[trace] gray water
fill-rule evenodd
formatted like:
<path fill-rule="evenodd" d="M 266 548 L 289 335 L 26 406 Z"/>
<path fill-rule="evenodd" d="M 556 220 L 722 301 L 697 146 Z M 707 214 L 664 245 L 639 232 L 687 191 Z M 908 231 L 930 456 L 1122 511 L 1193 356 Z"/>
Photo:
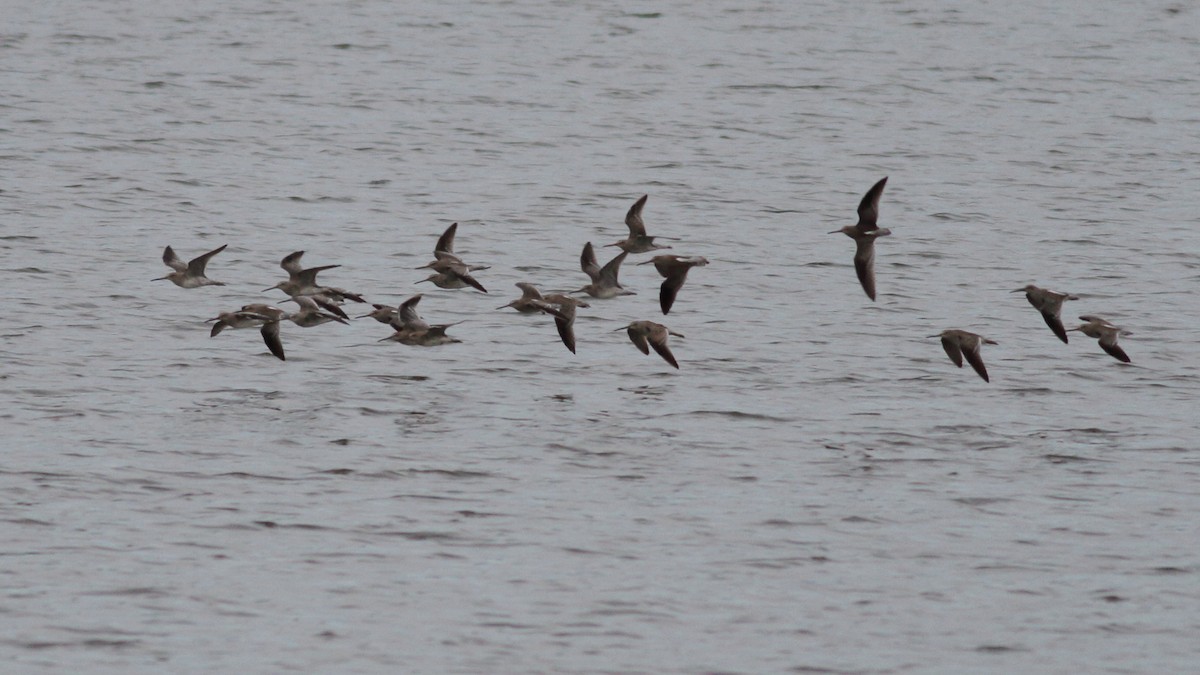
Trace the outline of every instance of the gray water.
<path fill-rule="evenodd" d="M 246 672 L 593 673 L 1186 672 L 1200 663 L 1200 492 L 1197 189 L 1200 185 L 1200 10 L 1175 2 L 564 2 L 123 2 L 7 4 L 0 44 L 0 273 L 8 299 L 0 339 L 2 657 L 7 672 Z M 429 349 L 378 341 L 391 331 L 371 320 L 283 330 L 288 362 L 270 356 L 255 330 L 209 337 L 206 319 L 249 302 L 278 301 L 279 258 L 301 248 L 307 265 L 341 264 L 321 279 L 391 305 L 420 290 L 425 319 L 449 323 L 464 343 Z M 594 303 L 577 320 L 578 355 L 565 351 L 549 318 L 496 310 L 527 280 L 549 290 L 581 287 L 579 248 L 624 238 L 623 213 L 644 192 L 649 232 L 678 238 L 672 251 L 713 261 L 693 271 L 668 318 L 657 310 L 657 273 L 630 255 L 621 280 L 639 295 Z M 1063 315 L 1099 314 L 1128 329 L 1126 366 L 1081 335 L 1062 345 L 1015 288 L 1031 282 L 1078 294 Z M 895 233 L 877 244 L 878 303 L 867 300 L 853 276 L 851 240 L 825 233 L 850 223 L 865 189 L 887 174 L 880 221 Z M 437 237 L 450 222 L 489 294 L 416 285 Z M 227 242 L 208 275 L 229 285 L 186 290 L 159 281 L 163 245 L 189 258 Z M 948 327 L 974 330 L 999 342 L 984 349 L 992 383 L 950 363 L 933 335 Z M 680 370 L 639 353 L 618 328 L 635 319 L 659 320 L 688 337 L 671 339 Z"/>

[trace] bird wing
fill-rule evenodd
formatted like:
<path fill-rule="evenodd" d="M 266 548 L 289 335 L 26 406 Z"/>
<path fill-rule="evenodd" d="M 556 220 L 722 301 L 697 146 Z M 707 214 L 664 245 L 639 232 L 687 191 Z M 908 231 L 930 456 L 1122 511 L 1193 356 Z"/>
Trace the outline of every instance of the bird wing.
<path fill-rule="evenodd" d="M 280 337 L 280 321 L 272 321 L 264 324 L 260 332 L 267 347 L 272 354 L 281 360 L 286 361 L 284 350 Z"/>
<path fill-rule="evenodd" d="M 572 353 L 576 353 L 576 342 L 573 329 L 574 315 L 573 310 L 568 318 L 564 318 L 561 314 L 555 314 L 555 322 L 558 333 L 563 343 Z"/>
<path fill-rule="evenodd" d="M 305 251 L 301 250 L 292 253 L 284 257 L 280 263 L 280 267 L 289 273 L 290 276 L 294 276 L 300 273 L 303 269 L 300 262 L 300 258 L 304 255 Z"/>
<path fill-rule="evenodd" d="M 215 337 L 230 325 L 225 321 L 219 318 L 214 324 L 210 332 L 210 338 Z"/>
<path fill-rule="evenodd" d="M 418 294 L 408 299 L 399 306 L 398 311 L 398 316 L 403 328 L 420 329 L 427 328 L 428 324 L 421 318 L 417 312 L 416 307 L 423 295 Z"/>
<path fill-rule="evenodd" d="M 644 195 L 634 203 L 629 210 L 625 218 L 625 222 L 629 229 L 632 237 L 641 237 L 646 235 L 645 225 L 641 213 L 648 199 L 648 195 Z"/>
<path fill-rule="evenodd" d="M 454 223 L 449 226 L 439 238 L 435 247 L 434 252 L 436 257 L 438 252 L 443 252 L 453 254 L 454 241 L 457 229 L 458 223 Z"/>
<path fill-rule="evenodd" d="M 649 348 L 645 332 L 634 326 L 630 326 L 627 330 L 630 339 L 637 348 L 644 354 L 649 354 Z"/>
<path fill-rule="evenodd" d="M 340 267 L 340 265 L 325 265 L 301 270 L 295 274 L 296 280 L 307 286 L 311 286 L 316 285 L 316 277 L 319 272 L 330 269 Z"/>
<path fill-rule="evenodd" d="M 981 357 L 981 339 L 973 339 L 967 344 L 961 345 L 962 353 L 965 358 L 975 371 L 986 381 L 990 382 L 986 368 Z"/>
<path fill-rule="evenodd" d="M 482 284 L 471 276 L 464 266 L 462 272 L 456 272 L 457 276 L 463 281 L 472 287 L 484 293 L 488 292 Z"/>
<path fill-rule="evenodd" d="M 598 282 L 600 275 L 600 268 L 591 242 L 587 242 L 581 254 L 581 270 L 590 277 L 593 283 Z"/>
<path fill-rule="evenodd" d="M 1068 336 L 1060 317 L 1058 307 L 1062 305 L 1060 301 L 1055 307 L 1051 308 L 1045 305 L 1039 310 L 1047 325 L 1062 342 L 1069 343 Z"/>
<path fill-rule="evenodd" d="M 1099 338 L 1099 344 L 1104 351 L 1115 358 L 1129 364 L 1131 360 L 1117 342 L 1117 333 L 1115 330 L 1111 332 L 1106 332 Z"/>
<path fill-rule="evenodd" d="M 685 281 L 690 266 L 680 266 L 673 270 L 660 287 L 660 306 L 664 315 L 668 314 L 676 299 L 678 293 Z"/>
<path fill-rule="evenodd" d="M 599 278 L 608 281 L 612 286 L 620 287 L 618 280 L 619 268 L 622 263 L 629 253 L 623 252 L 607 263 L 599 272 Z"/>
<path fill-rule="evenodd" d="M 304 296 L 311 299 L 312 303 L 317 307 L 319 307 L 343 319 L 349 319 L 348 315 L 335 303 L 325 296 L 321 295 L 316 295 L 312 296 Z"/>
<path fill-rule="evenodd" d="M 857 239 L 857 248 L 854 260 L 857 276 L 864 290 L 869 298 L 874 301 L 876 297 L 874 266 L 874 237 Z"/>
<path fill-rule="evenodd" d="M 228 245 L 223 245 L 215 249 L 193 259 L 188 263 L 187 268 L 189 275 L 196 276 L 204 276 L 207 263 L 211 258 L 225 249 Z"/>
<path fill-rule="evenodd" d="M 539 290 L 532 284 L 525 282 L 519 282 L 515 285 L 523 292 L 522 300 L 533 300 L 542 299 L 542 296 Z"/>
<path fill-rule="evenodd" d="M 949 357 L 957 366 L 961 368 L 963 364 L 962 351 L 957 340 L 951 337 L 943 336 L 941 339 L 941 343 L 945 351 Z"/>
<path fill-rule="evenodd" d="M 873 186 L 864 196 L 858 207 L 857 211 L 859 218 L 857 225 L 860 231 L 866 232 L 877 228 L 879 202 L 888 178 L 884 177 Z"/>
<path fill-rule="evenodd" d="M 667 343 L 668 337 L 668 330 L 664 327 L 660 325 L 654 327 L 649 334 L 648 339 L 650 345 L 664 360 L 678 370 L 679 366 L 675 358 L 671 352 Z"/>
<path fill-rule="evenodd" d="M 183 262 L 169 245 L 164 248 L 162 259 L 167 266 L 180 272 L 185 272 L 188 268 L 187 264 Z"/>

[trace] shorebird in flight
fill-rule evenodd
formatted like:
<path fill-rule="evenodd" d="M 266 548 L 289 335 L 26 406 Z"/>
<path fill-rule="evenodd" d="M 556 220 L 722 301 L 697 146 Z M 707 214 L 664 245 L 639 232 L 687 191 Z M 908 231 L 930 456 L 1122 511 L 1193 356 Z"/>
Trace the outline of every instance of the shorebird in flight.
<path fill-rule="evenodd" d="M 1040 312 L 1046 323 L 1058 338 L 1065 343 L 1068 343 L 1068 337 L 1060 316 L 1062 305 L 1065 300 L 1077 300 L 1078 296 L 1042 288 L 1035 285 L 1030 284 L 1011 292 L 1024 292 L 1029 303 Z"/>
<path fill-rule="evenodd" d="M 227 245 L 223 245 L 191 260 L 185 264 L 169 245 L 164 248 L 162 259 L 164 263 L 175 271 L 154 280 L 168 280 L 182 288 L 194 288 L 211 285 L 224 286 L 224 283 L 208 279 L 205 275 L 205 270 L 208 260 L 225 249 Z"/>
<path fill-rule="evenodd" d="M 581 255 L 581 268 L 593 282 L 574 292 L 584 292 L 593 297 L 601 299 L 606 299 L 624 295 L 633 295 L 637 293 L 623 288 L 618 281 L 619 267 L 629 253 L 625 250 L 611 260 L 601 268 L 598 264 L 591 242 L 586 242 Z"/>
<path fill-rule="evenodd" d="M 684 335 L 671 331 L 664 325 L 649 321 L 635 321 L 623 328 L 615 330 L 626 330 L 631 341 L 644 354 L 649 354 L 649 349 L 653 348 L 666 362 L 675 368 L 679 368 L 678 362 L 671 352 L 667 343 L 669 335 L 684 338 Z"/>
<path fill-rule="evenodd" d="M 515 286 L 522 290 L 522 296 L 496 309 L 504 309 L 510 307 L 521 313 L 535 313 L 543 311 L 534 301 L 542 301 L 543 297 L 538 289 L 532 284 L 525 282 L 518 282 Z"/>
<path fill-rule="evenodd" d="M 460 343 L 461 341 L 446 334 L 446 330 L 459 322 L 431 325 L 418 315 L 416 306 L 424 296 L 417 294 L 404 301 L 396 310 L 396 314 L 389 324 L 397 331 L 392 335 L 379 341 L 396 341 L 402 344 L 420 346 L 437 346 L 453 343 Z"/>
<path fill-rule="evenodd" d="M 945 330 L 938 335 L 930 337 L 940 337 L 942 345 L 948 356 L 958 367 L 962 367 L 964 357 L 981 378 L 990 383 L 988 374 L 980 353 L 982 344 L 998 344 L 994 341 L 983 337 L 977 334 L 961 330 Z"/>
<path fill-rule="evenodd" d="M 265 304 L 251 304 L 243 306 L 240 310 L 232 312 L 222 312 L 216 318 L 206 320 L 214 323 L 210 333 L 210 337 L 215 337 L 226 329 L 241 329 L 255 327 L 259 327 L 265 344 L 271 353 L 281 360 L 286 360 L 279 332 L 279 322 L 286 314 L 285 310 Z"/>
<path fill-rule="evenodd" d="M 654 264 L 656 269 L 665 280 L 660 287 L 660 306 L 664 315 L 668 314 L 675 301 L 679 291 L 686 279 L 689 270 L 693 267 L 706 265 L 710 262 L 704 257 L 690 257 L 666 254 L 655 256 L 650 260 L 639 264 Z"/>
<path fill-rule="evenodd" d="M 1088 323 L 1083 324 L 1078 327 L 1069 330 L 1081 332 L 1089 337 L 1098 338 L 1099 345 L 1107 353 L 1118 360 L 1129 364 L 1131 360 L 1117 342 L 1119 336 L 1132 334 L 1098 316 L 1092 315 L 1083 315 L 1078 318 Z"/>
<path fill-rule="evenodd" d="M 670 246 L 659 245 L 653 241 L 657 238 L 669 239 L 666 237 L 647 236 L 644 222 L 642 218 L 642 211 L 648 199 L 648 195 L 644 195 L 631 206 L 626 216 L 625 222 L 630 232 L 629 236 L 624 240 L 605 245 L 620 247 L 625 253 L 641 253 L 653 250 L 670 248 Z"/>
<path fill-rule="evenodd" d="M 579 299 L 562 294 L 550 294 L 539 300 L 532 300 L 531 304 L 540 310 L 555 317 L 556 328 L 563 343 L 572 353 L 576 353 L 576 342 L 573 327 L 577 307 L 590 308 L 589 304 Z"/>
<path fill-rule="evenodd" d="M 857 224 L 845 226 L 829 233 L 842 233 L 854 239 L 857 247 L 854 260 L 857 276 L 866 294 L 872 301 L 876 299 L 874 265 L 874 244 L 878 237 L 890 235 L 891 231 L 885 228 L 879 228 L 877 223 L 880 199 L 888 179 L 884 177 L 875 184 L 863 197 L 857 210 L 859 218 Z"/>

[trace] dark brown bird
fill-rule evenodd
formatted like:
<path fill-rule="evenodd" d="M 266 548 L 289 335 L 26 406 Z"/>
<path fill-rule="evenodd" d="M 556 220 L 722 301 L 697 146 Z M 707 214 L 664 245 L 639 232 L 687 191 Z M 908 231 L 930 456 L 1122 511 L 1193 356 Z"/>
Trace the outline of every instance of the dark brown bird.
<path fill-rule="evenodd" d="M 690 257 L 675 255 L 666 254 L 655 256 L 650 260 L 639 264 L 654 264 L 655 268 L 665 279 L 660 288 L 660 306 L 664 315 L 668 314 L 675 301 L 679 291 L 686 279 L 689 270 L 693 267 L 706 265 L 710 262 L 704 257 Z"/>

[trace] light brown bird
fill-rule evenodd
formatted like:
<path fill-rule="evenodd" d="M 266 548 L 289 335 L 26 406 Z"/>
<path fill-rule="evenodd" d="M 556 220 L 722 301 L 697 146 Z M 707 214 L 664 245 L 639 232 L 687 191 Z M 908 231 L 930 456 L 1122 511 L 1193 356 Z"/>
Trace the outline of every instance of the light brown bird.
<path fill-rule="evenodd" d="M 1068 343 L 1068 336 L 1060 317 L 1061 310 L 1064 300 L 1078 300 L 1077 296 L 1042 288 L 1031 283 L 1020 289 L 1011 292 L 1024 292 L 1029 303 L 1040 312 L 1046 323 L 1058 338 L 1065 343 Z"/>
<path fill-rule="evenodd" d="M 624 220 L 631 234 L 625 239 L 605 246 L 617 246 L 627 253 L 640 253 L 653 250 L 670 248 L 670 246 L 659 245 L 653 241 L 657 238 L 668 239 L 668 237 L 647 236 L 644 222 L 641 215 L 649 195 L 644 195 L 631 206 Z"/>
<path fill-rule="evenodd" d="M 951 329 L 942 331 L 939 335 L 929 337 L 940 337 L 942 345 L 948 356 L 958 367 L 962 367 L 964 357 L 981 378 L 990 383 L 989 376 L 980 353 L 982 344 L 999 344 L 992 340 L 967 331 Z"/>
<path fill-rule="evenodd" d="M 1131 360 L 1118 343 L 1118 337 L 1124 335 L 1132 335 L 1132 333 L 1112 324 L 1099 316 L 1091 315 L 1085 315 L 1078 317 L 1087 323 L 1068 330 L 1078 331 L 1092 338 L 1098 338 L 1099 345 L 1107 353 L 1118 360 L 1129 364 Z"/>
<path fill-rule="evenodd" d="M 618 280 L 619 269 L 621 264 L 629 253 L 624 251 L 605 264 L 603 268 L 599 267 L 592 243 L 587 241 L 581 255 L 581 269 L 592 279 L 591 283 L 573 292 L 584 292 L 593 297 L 600 299 L 607 299 L 623 295 L 632 295 L 637 294 L 621 286 Z"/>
<path fill-rule="evenodd" d="M 631 341 L 644 354 L 649 354 L 649 349 L 653 348 L 666 362 L 675 368 L 679 368 L 678 362 L 671 352 L 667 343 L 669 335 L 682 338 L 686 336 L 670 330 L 664 325 L 649 321 L 642 321 L 634 321 L 624 328 L 615 330 L 626 330 Z"/>
<path fill-rule="evenodd" d="M 341 265 L 328 265 L 309 268 L 302 268 L 300 261 L 305 252 L 301 249 L 286 256 L 280 261 L 280 267 L 289 273 L 289 278 L 263 291 L 278 289 L 293 297 L 300 296 L 311 296 L 318 299 L 327 310 L 342 318 L 349 318 L 337 305 L 347 299 L 360 303 L 366 303 L 360 294 L 350 292 L 340 288 L 323 286 L 316 283 L 316 277 L 319 272 L 339 267 Z"/>
<path fill-rule="evenodd" d="M 679 291 L 686 279 L 689 270 L 694 267 L 708 265 L 709 261 L 703 257 L 690 257 L 675 255 L 666 254 L 656 256 L 649 260 L 638 265 L 653 264 L 656 269 L 665 280 L 660 287 L 660 306 L 664 315 L 668 314 L 675 301 Z"/>
<path fill-rule="evenodd" d="M 873 186 L 862 199 L 858 208 L 859 221 L 854 225 L 848 225 L 829 233 L 842 233 L 854 239 L 857 248 L 854 260 L 857 276 L 868 297 L 874 301 L 876 297 L 874 265 L 874 243 L 878 237 L 890 235 L 891 231 L 885 228 L 879 228 L 877 223 L 880 199 L 888 179 L 884 177 Z"/>
<path fill-rule="evenodd" d="M 211 258 L 225 249 L 227 245 L 223 245 L 191 260 L 185 264 L 169 245 L 164 248 L 162 259 L 164 263 L 175 271 L 154 280 L 168 280 L 182 288 L 194 288 L 211 285 L 224 286 L 224 283 L 208 279 L 205 274 L 207 263 Z"/>
<path fill-rule="evenodd" d="M 523 291 L 522 296 L 496 309 L 503 309 L 511 307 L 519 312 L 528 314 L 541 312 L 543 310 L 533 302 L 543 300 L 543 297 L 539 290 L 532 284 L 525 282 L 519 282 L 515 285 Z"/>

